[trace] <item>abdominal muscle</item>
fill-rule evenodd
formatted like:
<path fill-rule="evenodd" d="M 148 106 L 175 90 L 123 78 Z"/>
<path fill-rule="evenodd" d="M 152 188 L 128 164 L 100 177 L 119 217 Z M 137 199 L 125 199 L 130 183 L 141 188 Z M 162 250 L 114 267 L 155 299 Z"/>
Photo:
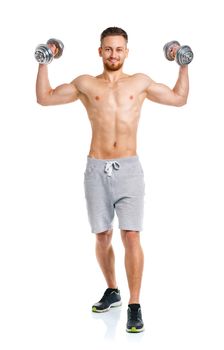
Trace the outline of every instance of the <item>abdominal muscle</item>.
<path fill-rule="evenodd" d="M 110 159 L 128 157 L 136 155 L 136 136 L 137 126 L 135 127 L 132 125 L 123 123 L 120 126 L 115 124 L 111 126 L 111 123 L 103 123 L 103 127 L 96 123 L 92 122 L 92 139 L 89 153 L 89 157 L 100 159 Z"/>

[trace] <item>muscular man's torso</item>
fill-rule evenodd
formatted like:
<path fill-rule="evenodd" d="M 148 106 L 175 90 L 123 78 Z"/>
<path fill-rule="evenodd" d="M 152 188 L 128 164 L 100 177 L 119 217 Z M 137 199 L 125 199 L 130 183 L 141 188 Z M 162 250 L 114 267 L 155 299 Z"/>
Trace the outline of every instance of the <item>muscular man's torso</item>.
<path fill-rule="evenodd" d="M 86 109 L 88 114 L 92 129 L 92 137 L 89 156 L 100 159 L 108 159 L 132 156 L 136 154 L 136 146 L 137 129 L 140 116 L 141 107 L 146 95 L 145 91 L 149 83 L 148 77 L 142 74 L 136 74 L 131 76 L 124 74 L 115 82 L 110 82 L 106 80 L 101 76 L 94 77 L 86 75 L 75 78 L 74 83 L 79 92 L 79 97 Z"/>

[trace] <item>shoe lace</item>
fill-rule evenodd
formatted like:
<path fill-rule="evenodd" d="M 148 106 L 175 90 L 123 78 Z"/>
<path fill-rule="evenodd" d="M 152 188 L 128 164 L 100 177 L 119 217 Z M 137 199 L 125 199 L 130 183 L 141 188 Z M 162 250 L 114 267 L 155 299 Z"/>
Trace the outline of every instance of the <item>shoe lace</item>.
<path fill-rule="evenodd" d="M 138 310 L 132 309 L 131 310 L 130 315 L 130 319 L 136 321 L 138 321 Z"/>
<path fill-rule="evenodd" d="M 104 302 L 106 300 L 107 296 L 111 294 L 111 291 L 110 290 L 106 290 L 103 296 L 100 300 L 100 302 Z"/>

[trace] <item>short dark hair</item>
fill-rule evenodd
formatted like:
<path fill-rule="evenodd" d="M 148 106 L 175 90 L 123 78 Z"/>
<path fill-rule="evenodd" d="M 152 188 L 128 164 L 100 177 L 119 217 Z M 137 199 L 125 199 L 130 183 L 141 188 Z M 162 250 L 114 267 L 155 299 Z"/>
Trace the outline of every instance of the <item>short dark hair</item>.
<path fill-rule="evenodd" d="M 123 36 L 128 43 L 128 36 L 126 32 L 122 29 L 118 27 L 108 27 L 108 28 L 104 30 L 101 34 L 100 41 L 101 39 L 101 43 L 102 45 L 102 41 L 105 37 L 110 36 Z"/>

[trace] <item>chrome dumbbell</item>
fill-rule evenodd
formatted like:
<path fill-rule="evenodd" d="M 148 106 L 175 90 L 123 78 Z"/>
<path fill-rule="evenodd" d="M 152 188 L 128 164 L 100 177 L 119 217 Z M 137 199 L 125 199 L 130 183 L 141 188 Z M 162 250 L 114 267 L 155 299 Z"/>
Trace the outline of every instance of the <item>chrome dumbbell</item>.
<path fill-rule="evenodd" d="M 180 65 L 186 65 L 190 63 L 193 59 L 194 56 L 192 50 L 189 46 L 185 45 L 181 46 L 179 42 L 177 41 L 170 41 L 164 45 L 163 50 L 166 58 L 170 61 L 176 60 L 176 62 Z"/>
<path fill-rule="evenodd" d="M 48 40 L 46 44 L 41 44 L 36 47 L 34 55 L 38 63 L 43 64 L 47 64 L 51 63 L 54 58 L 60 58 L 62 55 L 64 47 L 64 44 L 60 40 L 53 38 L 52 38 Z M 53 44 L 56 48 L 55 51 L 52 47 Z"/>

